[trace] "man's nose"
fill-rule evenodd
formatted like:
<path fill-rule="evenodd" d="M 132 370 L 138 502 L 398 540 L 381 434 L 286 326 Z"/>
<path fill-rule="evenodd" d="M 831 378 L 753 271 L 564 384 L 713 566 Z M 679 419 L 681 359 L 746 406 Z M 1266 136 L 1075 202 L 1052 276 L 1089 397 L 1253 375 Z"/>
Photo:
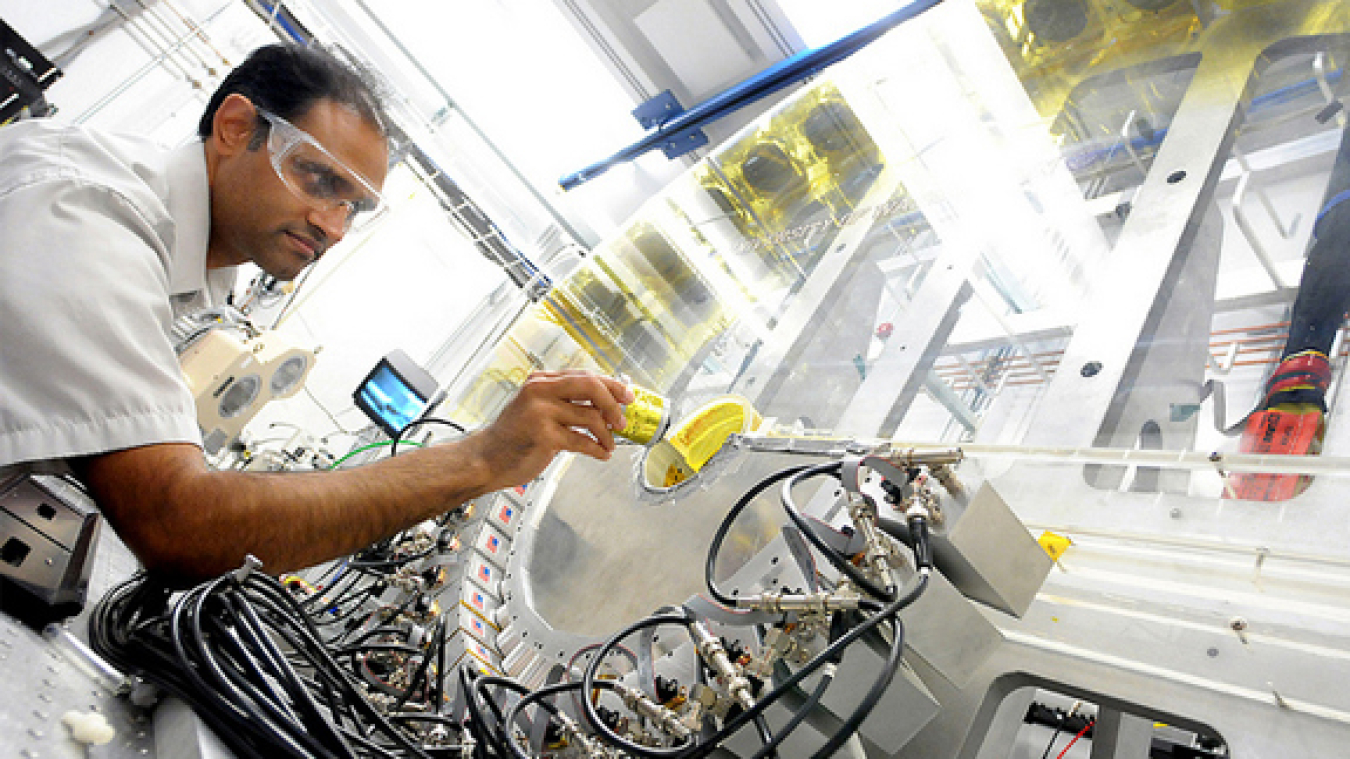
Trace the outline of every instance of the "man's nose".
<path fill-rule="evenodd" d="M 347 230 L 348 212 L 345 206 L 339 205 L 327 209 L 319 208 L 312 208 L 308 221 L 323 232 L 326 238 L 320 242 L 325 242 L 327 246 L 334 245 L 343 238 Z"/>

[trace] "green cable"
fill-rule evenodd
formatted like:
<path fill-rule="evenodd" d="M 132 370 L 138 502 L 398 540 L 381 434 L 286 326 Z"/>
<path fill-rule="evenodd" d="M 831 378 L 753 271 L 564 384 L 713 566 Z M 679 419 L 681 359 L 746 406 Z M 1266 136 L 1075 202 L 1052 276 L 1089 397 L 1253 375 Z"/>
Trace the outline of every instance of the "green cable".
<path fill-rule="evenodd" d="M 332 464 L 329 468 L 330 471 L 337 468 L 343 463 L 357 454 L 376 448 L 389 446 L 393 444 L 394 440 L 387 440 L 360 447 L 344 455 Z M 423 447 L 422 444 L 411 441 L 402 441 L 402 444 L 411 445 L 415 447 Z"/>

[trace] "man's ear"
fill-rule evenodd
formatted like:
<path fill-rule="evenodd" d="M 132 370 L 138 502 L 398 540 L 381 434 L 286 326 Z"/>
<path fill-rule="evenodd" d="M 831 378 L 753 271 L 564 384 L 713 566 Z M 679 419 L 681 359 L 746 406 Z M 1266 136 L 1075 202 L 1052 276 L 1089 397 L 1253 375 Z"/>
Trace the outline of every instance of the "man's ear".
<path fill-rule="evenodd" d="M 214 115 L 212 136 L 216 142 L 218 152 L 222 155 L 233 155 L 247 150 L 257 126 L 258 119 L 256 107 L 245 97 L 237 93 L 233 93 L 224 98 Z"/>

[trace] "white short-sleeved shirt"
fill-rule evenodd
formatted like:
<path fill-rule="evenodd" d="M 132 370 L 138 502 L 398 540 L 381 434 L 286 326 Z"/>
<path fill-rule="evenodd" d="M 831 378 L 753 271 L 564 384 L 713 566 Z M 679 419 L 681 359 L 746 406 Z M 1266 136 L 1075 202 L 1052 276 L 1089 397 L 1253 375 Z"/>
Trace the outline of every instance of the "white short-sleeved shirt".
<path fill-rule="evenodd" d="M 171 151 L 137 138 L 111 136 L 81 128 L 34 120 L 0 128 L 0 476 L 20 468 L 11 465 L 56 460 L 162 442 L 201 443 L 194 404 L 178 366 L 170 331 L 174 318 L 189 311 L 222 304 L 234 280 L 234 269 L 206 270 L 210 204 L 204 149 L 200 140 Z"/>

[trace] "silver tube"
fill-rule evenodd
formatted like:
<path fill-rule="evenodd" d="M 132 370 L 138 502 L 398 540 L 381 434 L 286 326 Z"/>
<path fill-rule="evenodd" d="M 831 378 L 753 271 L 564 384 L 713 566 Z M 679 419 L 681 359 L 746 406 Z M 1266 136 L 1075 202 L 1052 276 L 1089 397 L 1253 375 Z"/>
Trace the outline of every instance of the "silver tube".
<path fill-rule="evenodd" d="M 153 29 L 160 38 L 170 41 L 174 39 L 176 32 L 173 24 L 168 21 L 150 4 L 145 0 L 136 0 L 137 4 L 144 10 L 139 16 L 144 19 L 143 24 L 147 29 Z M 207 69 L 212 69 L 210 62 L 202 58 L 192 45 L 193 38 L 189 38 L 188 44 L 183 45 L 179 52 L 188 67 L 201 67 Z"/>
<path fill-rule="evenodd" d="M 124 93 L 166 60 L 167 56 L 187 42 L 193 36 L 189 33 L 175 42 L 170 49 L 162 53 L 133 74 L 74 120 L 74 124 L 83 124 Z M 210 24 L 224 12 L 228 6 L 222 6 L 204 21 L 203 26 Z"/>
<path fill-rule="evenodd" d="M 42 630 L 42 636 L 64 655 L 64 657 L 98 684 L 112 694 L 120 694 L 130 689 L 130 679 L 73 635 L 68 629 L 57 623 L 50 623 Z"/>
<path fill-rule="evenodd" d="M 145 12 L 129 12 L 121 6 L 118 0 L 108 0 L 108 7 L 124 20 L 120 28 L 151 56 L 167 55 L 162 43 L 155 35 L 150 34 L 137 18 Z M 180 76 L 190 79 L 190 73 L 176 60 L 165 57 L 164 60 L 171 64 Z"/>
<path fill-rule="evenodd" d="M 161 0 L 166 7 L 186 26 L 195 33 L 198 37 L 227 68 L 230 64 L 229 57 L 213 44 L 205 31 L 190 14 L 182 10 L 171 0 Z"/>

